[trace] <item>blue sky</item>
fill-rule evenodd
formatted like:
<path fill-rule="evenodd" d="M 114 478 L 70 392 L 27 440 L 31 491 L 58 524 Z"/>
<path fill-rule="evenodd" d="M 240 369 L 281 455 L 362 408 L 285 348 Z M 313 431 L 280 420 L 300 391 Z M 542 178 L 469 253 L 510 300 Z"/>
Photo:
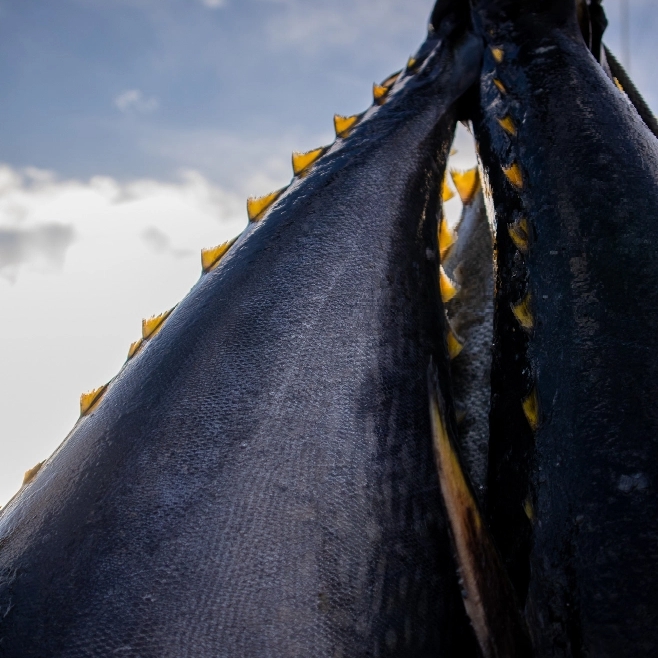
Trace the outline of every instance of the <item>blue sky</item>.
<path fill-rule="evenodd" d="M 141 319 L 171 307 L 184 296 L 199 276 L 199 250 L 235 236 L 246 224 L 245 197 L 280 187 L 291 178 L 290 151 L 310 149 L 333 140 L 332 115 L 358 113 L 371 104 L 372 83 L 401 68 L 423 39 L 432 0 L 0 0 L 0 306 L 2 310 L 0 365 L 0 506 L 19 488 L 23 472 L 50 455 L 76 422 L 79 394 L 109 380 L 123 364 L 129 343 L 139 336 Z M 631 73 L 652 108 L 658 109 L 658 88 L 654 73 L 658 8 L 653 0 L 631 0 Z M 620 53 L 619 0 L 604 0 L 610 22 L 607 43 Z M 467 166 L 474 160 L 467 133 L 461 132 L 454 165 Z M 459 214 L 458 200 L 448 201 L 448 213 Z"/>

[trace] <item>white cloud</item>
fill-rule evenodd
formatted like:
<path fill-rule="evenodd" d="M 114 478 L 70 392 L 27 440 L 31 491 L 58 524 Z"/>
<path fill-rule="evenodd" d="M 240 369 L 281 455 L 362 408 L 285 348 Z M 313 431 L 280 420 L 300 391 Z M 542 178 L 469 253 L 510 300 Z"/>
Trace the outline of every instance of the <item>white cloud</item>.
<path fill-rule="evenodd" d="M 137 89 L 131 89 L 121 92 L 114 100 L 115 106 L 121 111 L 125 113 L 133 111 L 144 114 L 152 113 L 158 109 L 159 103 L 157 99 L 153 97 L 146 97 L 143 92 Z"/>
<path fill-rule="evenodd" d="M 0 504 L 4 504 L 20 485 L 24 472 L 50 455 L 76 422 L 79 394 L 109 380 L 121 368 L 129 344 L 139 336 L 141 319 L 170 308 L 184 297 L 200 276 L 200 248 L 213 246 L 237 235 L 247 225 L 243 198 L 213 184 L 196 172 L 187 171 L 175 183 L 140 179 L 124 184 L 103 176 L 84 181 L 58 179 L 49 172 L 0 166 L 0 264 L 11 255 L 14 283 L 0 276 L 0 307 L 2 311 L 2 339 L 0 343 L 0 429 L 2 456 L 0 460 Z"/>

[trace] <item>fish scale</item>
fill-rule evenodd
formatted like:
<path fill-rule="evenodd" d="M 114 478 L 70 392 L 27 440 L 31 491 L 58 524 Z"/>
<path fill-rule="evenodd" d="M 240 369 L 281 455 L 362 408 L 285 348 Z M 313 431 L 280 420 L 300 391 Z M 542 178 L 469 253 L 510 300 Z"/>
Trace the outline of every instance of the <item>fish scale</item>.
<path fill-rule="evenodd" d="M 475 656 L 475 648 L 460 596 L 433 460 L 425 376 L 429 359 L 437 363 L 449 396 L 444 314 L 440 297 L 436 220 L 443 174 L 455 124 L 455 101 L 477 77 L 481 47 L 475 38 L 459 38 L 460 27 L 448 17 L 420 51 L 413 66 L 362 118 L 287 189 L 264 201 L 250 200 L 250 225 L 228 250 L 208 253 L 201 280 L 173 311 L 145 323 L 144 334 L 122 371 L 89 402 L 72 434 L 0 514 L 0 655 L 75 658 L 91 655 L 176 656 Z"/>

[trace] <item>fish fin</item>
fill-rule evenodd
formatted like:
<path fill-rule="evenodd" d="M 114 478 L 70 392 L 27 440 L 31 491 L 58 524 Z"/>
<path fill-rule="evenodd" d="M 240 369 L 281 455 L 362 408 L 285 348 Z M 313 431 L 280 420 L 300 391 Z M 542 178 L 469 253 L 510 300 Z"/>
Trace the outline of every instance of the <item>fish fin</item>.
<path fill-rule="evenodd" d="M 444 203 L 448 201 L 453 198 L 455 194 L 449 185 L 447 179 L 447 175 L 444 179 L 442 187 L 442 200 Z"/>
<path fill-rule="evenodd" d="M 402 72 L 401 70 L 392 74 L 385 79 L 381 84 L 381 87 L 392 88 L 399 78 Z"/>
<path fill-rule="evenodd" d="M 443 302 L 446 303 L 452 300 L 458 291 L 457 284 L 448 277 L 442 266 L 440 266 L 439 281 L 440 291 Z"/>
<path fill-rule="evenodd" d="M 30 483 L 41 469 L 44 463 L 43 461 L 36 464 L 36 465 L 25 472 L 22 484 L 24 486 Z"/>
<path fill-rule="evenodd" d="M 468 205 L 472 202 L 479 188 L 480 183 L 478 167 L 462 172 L 455 170 L 450 171 L 451 177 L 463 204 Z"/>
<path fill-rule="evenodd" d="M 297 176 L 309 169 L 326 151 L 328 147 L 320 147 L 303 153 L 297 152 L 293 152 L 292 157 L 292 166 L 294 175 Z"/>
<path fill-rule="evenodd" d="M 455 234 L 448 227 L 444 217 L 440 222 L 438 238 L 440 257 L 441 262 L 444 262 L 451 249 L 457 241 Z"/>
<path fill-rule="evenodd" d="M 530 331 L 534 328 L 534 318 L 532 312 L 532 301 L 531 294 L 528 292 L 522 300 L 516 304 L 512 305 L 512 311 L 515 317 L 523 329 Z"/>
<path fill-rule="evenodd" d="M 464 342 L 458 337 L 450 323 L 448 322 L 448 327 L 446 335 L 446 339 L 448 351 L 449 356 L 451 360 L 457 357 L 461 352 L 464 346 Z"/>
<path fill-rule="evenodd" d="M 254 222 L 259 221 L 265 214 L 268 209 L 272 206 L 285 190 L 287 188 L 282 188 L 261 197 L 250 197 L 247 201 L 247 209 L 249 221 Z"/>
<path fill-rule="evenodd" d="M 495 78 L 494 77 L 493 82 L 496 87 L 501 94 L 505 94 L 508 92 L 507 91 L 504 85 L 501 80 Z"/>
<path fill-rule="evenodd" d="M 502 48 L 496 47 L 492 47 L 491 50 L 492 56 L 493 54 L 494 59 L 497 63 L 501 63 L 503 61 L 504 57 L 504 51 Z"/>
<path fill-rule="evenodd" d="M 129 348 L 128 353 L 127 360 L 132 359 L 139 350 L 143 343 L 143 339 L 141 338 L 136 341 L 132 342 Z"/>
<path fill-rule="evenodd" d="M 373 98 L 374 102 L 378 105 L 382 105 L 385 101 L 388 93 L 391 87 L 386 87 L 375 83 L 373 86 Z"/>
<path fill-rule="evenodd" d="M 539 400 L 536 388 L 534 388 L 531 392 L 522 402 L 522 406 L 524 414 L 533 432 L 537 430 L 539 426 L 540 414 Z"/>
<path fill-rule="evenodd" d="M 523 217 L 520 218 L 512 224 L 508 225 L 508 232 L 516 248 L 523 253 L 527 253 L 529 245 L 529 226 L 527 218 Z"/>
<path fill-rule="evenodd" d="M 202 271 L 206 273 L 217 267 L 217 266 L 222 258 L 227 252 L 235 241 L 235 239 L 223 243 L 215 247 L 206 249 L 202 249 L 201 254 Z"/>
<path fill-rule="evenodd" d="M 337 138 L 346 138 L 349 134 L 351 130 L 358 122 L 362 115 L 343 116 L 335 114 L 334 117 L 334 125 Z"/>
<path fill-rule="evenodd" d="M 106 390 L 108 385 L 105 385 L 82 394 L 80 398 L 80 416 L 84 416 L 89 413 L 94 406 L 99 402 Z"/>
<path fill-rule="evenodd" d="M 510 183 L 519 189 L 523 188 L 523 179 L 521 171 L 517 163 L 513 163 L 510 167 L 503 167 L 503 171 Z"/>
<path fill-rule="evenodd" d="M 462 465 L 453 435 L 453 430 L 446 416 L 446 407 L 438 383 L 438 372 L 431 362 L 428 373 L 429 399 L 433 445 L 442 498 L 447 514 L 451 536 L 464 594 L 464 603 L 484 658 L 527 658 L 530 654 L 530 643 L 526 626 L 518 606 L 513 588 L 482 516 L 468 476 Z"/>
<path fill-rule="evenodd" d="M 515 137 L 517 133 L 515 125 L 512 119 L 508 114 L 505 117 L 497 119 L 500 126 L 509 134 Z"/>
<path fill-rule="evenodd" d="M 165 321 L 174 309 L 170 309 L 164 313 L 142 320 L 142 336 L 143 340 L 148 340 L 154 337 L 162 327 Z"/>

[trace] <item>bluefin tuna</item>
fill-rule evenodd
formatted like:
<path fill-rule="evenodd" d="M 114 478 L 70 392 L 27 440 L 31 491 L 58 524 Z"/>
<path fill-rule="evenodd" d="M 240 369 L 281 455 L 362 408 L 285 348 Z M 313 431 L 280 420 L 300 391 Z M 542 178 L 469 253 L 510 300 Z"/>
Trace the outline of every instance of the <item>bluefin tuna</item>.
<path fill-rule="evenodd" d="M 436 240 L 442 183 L 456 119 L 456 102 L 479 75 L 482 43 L 466 33 L 464 12 L 443 1 L 436 8 L 428 39 L 403 71 L 374 87 L 374 104 L 364 115 L 336 118 L 337 139 L 332 145 L 292 157 L 296 177 L 287 189 L 248 202 L 250 225 L 236 241 L 203 253 L 204 276 L 175 310 L 144 322 L 142 338 L 131 347 L 128 362 L 110 384 L 82 397 L 80 421 L 63 443 L 0 515 L 0 654 L 6 658 L 108 656 L 215 658 L 219 656 L 450 657 L 474 656 L 475 646 L 462 603 L 433 460 L 425 374 L 430 359 L 438 366 L 443 394 L 452 413 L 445 316 L 439 290 L 440 264 Z"/>

